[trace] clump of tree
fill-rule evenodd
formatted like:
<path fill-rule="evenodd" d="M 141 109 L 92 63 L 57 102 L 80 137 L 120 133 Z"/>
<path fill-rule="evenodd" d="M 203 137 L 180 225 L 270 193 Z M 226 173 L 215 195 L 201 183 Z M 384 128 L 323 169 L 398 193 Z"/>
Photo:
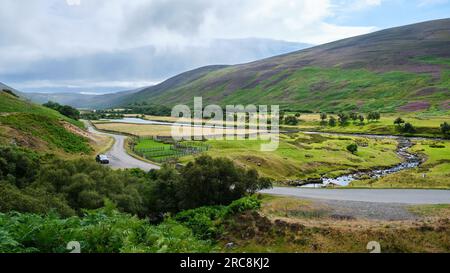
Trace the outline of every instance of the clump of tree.
<path fill-rule="evenodd" d="M 232 161 L 223 158 L 213 159 L 207 156 L 201 156 L 193 162 L 177 171 L 172 166 L 165 166 L 160 170 L 155 170 L 148 173 L 138 170 L 112 170 L 98 164 L 93 160 L 82 159 L 70 161 L 47 158 L 28 151 L 15 148 L 0 147 L 0 212 L 18 211 L 22 212 L 43 213 L 53 210 L 63 216 L 81 215 L 85 209 L 97 209 L 105 206 L 105 200 L 109 200 L 114 203 L 119 211 L 156 220 L 160 220 L 165 213 L 172 212 L 209 205 L 227 205 L 233 201 L 262 189 L 271 187 L 271 181 L 258 175 L 255 170 L 248 170 L 235 166 Z"/>
<path fill-rule="evenodd" d="M 341 112 L 342 113 L 338 113 L 338 120 L 340 125 L 343 126 L 347 125 L 349 117 L 349 115 L 345 113 Z"/>
<path fill-rule="evenodd" d="M 445 138 L 446 137 L 450 137 L 450 124 L 449 124 L 446 122 L 445 122 L 440 125 L 440 127 L 441 131 Z"/>
<path fill-rule="evenodd" d="M 327 121 L 328 115 L 326 113 L 322 112 L 320 115 L 321 123 L 322 126 L 327 124 L 326 119 Z"/>
<path fill-rule="evenodd" d="M 126 109 L 122 112 L 125 114 L 142 114 L 146 115 L 165 116 L 171 116 L 172 109 L 166 106 L 149 103 L 145 102 L 137 102 L 127 106 L 126 105 Z"/>
<path fill-rule="evenodd" d="M 338 122 L 340 126 L 347 126 L 350 120 L 355 124 L 364 125 L 364 123 L 366 119 L 370 122 L 370 121 L 379 120 L 381 117 L 379 112 L 371 112 L 367 115 L 367 119 L 364 114 L 361 114 L 357 112 L 349 112 L 351 113 L 339 112 L 337 115 L 337 120 L 336 118 L 332 116 L 328 116 L 328 114 L 323 112 L 320 115 L 320 124 L 323 126 L 327 125 L 334 127 Z M 327 121 L 328 118 L 328 123 Z"/>
<path fill-rule="evenodd" d="M 400 127 L 406 122 L 400 117 L 399 117 L 394 120 L 394 124 L 399 127 Z"/>
<path fill-rule="evenodd" d="M 371 121 L 376 121 L 380 120 L 381 116 L 379 112 L 375 111 L 374 112 L 370 112 L 367 116 L 367 120 L 370 122 Z"/>
<path fill-rule="evenodd" d="M 286 116 L 284 119 L 283 123 L 287 125 L 292 125 L 294 126 L 299 124 L 299 119 L 295 116 Z"/>
<path fill-rule="evenodd" d="M 356 154 L 358 150 L 358 145 L 355 143 L 351 143 L 353 144 L 349 144 L 347 147 L 347 150 L 353 154 Z"/>
<path fill-rule="evenodd" d="M 394 120 L 394 124 L 398 127 L 397 128 L 400 132 L 407 133 L 413 133 L 416 131 L 414 127 L 411 123 L 407 122 L 400 117 L 399 117 Z"/>
<path fill-rule="evenodd" d="M 403 125 L 402 130 L 402 132 L 407 133 L 415 133 L 416 129 L 415 128 L 411 123 L 407 122 Z"/>
<path fill-rule="evenodd" d="M 82 119 L 89 120 L 109 119 L 122 119 L 125 117 L 123 113 L 119 112 L 115 112 L 103 111 L 99 110 L 95 112 L 90 112 L 82 113 L 81 116 Z"/>
<path fill-rule="evenodd" d="M 335 117 L 331 116 L 329 119 L 328 124 L 329 126 L 334 127 L 336 126 L 337 122 Z"/>
<path fill-rule="evenodd" d="M 11 90 L 9 89 L 2 89 L 2 91 L 8 94 L 17 98 L 18 98 L 20 97 Z"/>
<path fill-rule="evenodd" d="M 75 120 L 81 119 L 80 118 L 80 112 L 75 108 L 71 106 L 67 105 L 61 105 L 55 102 L 50 101 L 42 105 L 46 107 L 57 111 L 63 115 Z"/>
<path fill-rule="evenodd" d="M 361 125 L 365 124 L 364 123 L 365 118 L 363 114 L 359 114 L 358 116 L 359 124 Z"/>

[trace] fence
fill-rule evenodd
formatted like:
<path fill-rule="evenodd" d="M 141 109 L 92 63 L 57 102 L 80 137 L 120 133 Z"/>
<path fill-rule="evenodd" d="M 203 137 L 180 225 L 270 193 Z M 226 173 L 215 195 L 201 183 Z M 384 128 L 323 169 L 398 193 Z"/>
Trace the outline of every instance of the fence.
<path fill-rule="evenodd" d="M 156 162 L 161 163 L 172 161 L 177 161 L 178 158 L 190 155 L 197 154 L 208 151 L 210 146 L 200 141 L 185 141 L 183 142 L 175 142 L 171 145 L 149 148 L 141 148 L 137 149 L 136 146 L 132 146 L 133 151 L 138 155 L 145 158 Z M 152 139 L 159 142 L 163 142 L 162 140 L 159 140 L 153 137 L 139 137 L 137 141 Z M 168 144 L 165 140 L 164 143 Z"/>

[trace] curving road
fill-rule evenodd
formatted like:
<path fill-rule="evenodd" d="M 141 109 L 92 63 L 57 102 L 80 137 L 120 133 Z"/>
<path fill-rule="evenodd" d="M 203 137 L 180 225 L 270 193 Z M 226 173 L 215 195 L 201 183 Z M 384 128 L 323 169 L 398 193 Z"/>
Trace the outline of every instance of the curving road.
<path fill-rule="evenodd" d="M 397 203 L 402 204 L 450 204 L 450 190 L 435 190 L 395 189 L 315 189 L 287 187 L 274 187 L 273 189 L 265 190 L 262 193 L 311 199 L 347 201 L 353 201 L 389 204 Z M 110 160 L 110 166 L 117 169 L 134 168 L 139 168 L 145 171 L 153 169 L 160 169 L 159 166 L 142 161 L 128 155 L 124 147 L 126 136 L 101 132 L 97 130 L 90 124 L 86 123 L 89 132 L 113 137 L 116 140 L 113 146 L 106 154 Z"/>
<path fill-rule="evenodd" d="M 105 153 L 108 157 L 110 161 L 109 167 L 110 166 L 115 169 L 139 168 L 145 171 L 148 171 L 152 169 L 161 169 L 158 165 L 148 163 L 137 159 L 129 155 L 124 148 L 126 136 L 101 132 L 97 130 L 90 124 L 86 123 L 89 132 L 91 133 L 110 136 L 114 138 L 115 142 L 111 149 L 106 153 Z"/>

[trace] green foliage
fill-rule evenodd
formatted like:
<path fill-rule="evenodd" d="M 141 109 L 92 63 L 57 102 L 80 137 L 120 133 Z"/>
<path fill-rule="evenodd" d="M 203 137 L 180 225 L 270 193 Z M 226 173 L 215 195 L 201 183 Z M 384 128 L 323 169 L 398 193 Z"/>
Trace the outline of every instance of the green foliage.
<path fill-rule="evenodd" d="M 222 227 L 222 223 L 227 212 L 227 208 L 222 206 L 212 206 L 208 207 L 202 207 L 195 209 L 188 210 L 178 213 L 174 219 L 179 222 L 191 229 L 196 236 L 201 239 L 206 240 L 216 239 L 223 231 Z"/>
<path fill-rule="evenodd" d="M 356 153 L 358 150 L 358 145 L 355 143 L 351 143 L 353 144 L 349 144 L 346 148 L 347 150 L 353 154 L 357 154 Z"/>
<path fill-rule="evenodd" d="M 54 214 L 43 216 L 32 214 L 12 213 L 0 214 L 0 252 L 17 253 L 37 252 L 42 253 L 65 253 L 69 251 L 65 248 L 70 241 L 79 241 L 82 253 L 123 253 L 130 252 L 134 253 L 145 252 L 149 253 L 208 252 L 213 248 L 210 243 L 197 239 L 192 233 L 190 229 L 172 220 L 168 219 L 156 226 L 151 225 L 146 221 L 119 212 L 109 205 L 105 208 L 87 212 L 84 217 L 74 217 L 62 219 Z"/>
<path fill-rule="evenodd" d="M 151 172 L 147 174 L 139 170 L 113 170 L 104 167 L 91 160 L 82 159 L 66 161 L 54 159 L 44 159 L 34 153 L 15 148 L 0 147 L 0 211 L 5 212 L 12 211 L 43 213 L 52 209 L 63 216 L 81 215 L 84 209 L 97 209 L 106 205 L 105 200 L 109 200 L 115 204 L 120 211 L 143 217 L 149 217 L 155 221 L 162 219 L 163 214 L 169 212 L 176 213 L 184 209 L 189 209 L 209 205 L 228 205 L 233 201 L 264 188 L 271 187 L 269 179 L 261 178 L 255 170 L 246 170 L 235 166 L 229 159 L 213 159 L 209 157 L 200 157 L 194 162 L 183 168 L 180 173 L 170 166 L 165 166 L 160 170 Z"/>
<path fill-rule="evenodd" d="M 367 115 L 367 119 L 370 121 L 378 121 L 381 117 L 380 113 L 375 111 L 376 112 L 371 112 Z"/>
<path fill-rule="evenodd" d="M 450 133 L 450 124 L 449 124 L 446 122 L 444 122 L 444 123 L 440 125 L 440 127 L 441 131 L 444 136 L 448 136 Z"/>
<path fill-rule="evenodd" d="M 261 200 L 259 199 L 255 196 L 250 196 L 248 197 L 242 198 L 232 202 L 227 208 L 227 213 L 230 214 L 236 214 L 251 210 L 259 210 L 261 207 Z"/>
<path fill-rule="evenodd" d="M 252 194 L 259 190 L 266 188 L 271 187 L 271 183 L 268 179 L 260 177 L 257 171 L 253 170 L 246 170 L 240 167 L 235 166 L 231 160 L 223 158 L 212 158 L 209 156 L 200 156 L 193 162 L 188 163 L 181 171 L 182 183 L 178 186 L 177 196 L 180 198 L 179 203 L 180 209 L 189 209 L 202 206 L 211 205 L 225 205 L 248 194 Z"/>
<path fill-rule="evenodd" d="M 287 125 L 298 125 L 299 121 L 297 117 L 295 116 L 286 116 L 283 123 Z"/>
<path fill-rule="evenodd" d="M 80 112 L 76 109 L 68 105 L 61 105 L 55 102 L 52 102 L 50 101 L 44 104 L 43 105 L 43 106 L 54 110 L 57 111 L 63 115 L 72 119 L 77 120 L 80 118 Z"/>
<path fill-rule="evenodd" d="M 197 237 L 204 240 L 216 240 L 223 232 L 223 224 L 225 220 L 234 215 L 242 213 L 251 210 L 259 210 L 261 206 L 261 200 L 254 196 L 249 196 L 233 201 L 229 206 L 216 206 L 200 207 L 200 208 L 183 211 L 176 215 L 175 220 L 190 228 Z"/>
<path fill-rule="evenodd" d="M 32 135 L 45 141 L 51 146 L 62 149 L 66 152 L 71 153 L 89 153 L 92 151 L 88 143 L 88 140 L 65 129 L 58 120 L 51 117 L 30 113 L 15 113 L 4 116 L 0 116 L 0 122 L 18 130 Z"/>
<path fill-rule="evenodd" d="M 341 126 L 343 126 L 347 124 L 349 118 L 348 114 L 344 113 L 339 113 L 338 115 L 338 119 Z"/>
<path fill-rule="evenodd" d="M 407 122 L 407 124 L 406 122 L 402 128 L 402 131 L 406 133 L 414 133 L 416 131 L 414 127 L 411 123 Z"/>
<path fill-rule="evenodd" d="M 336 118 L 332 116 L 329 118 L 329 123 L 328 121 L 329 126 L 334 127 L 336 126 Z"/>
<path fill-rule="evenodd" d="M 48 118 L 56 120 L 63 120 L 68 122 L 78 127 L 83 128 L 84 126 L 82 122 L 74 120 L 65 116 L 60 114 L 59 112 L 49 108 L 29 102 L 11 95 L 4 92 L 0 92 L 0 113 L 27 113 L 34 114 Z"/>
<path fill-rule="evenodd" d="M 399 117 L 394 120 L 394 124 L 398 126 L 402 126 L 400 125 L 405 123 L 405 121 L 400 117 Z"/>

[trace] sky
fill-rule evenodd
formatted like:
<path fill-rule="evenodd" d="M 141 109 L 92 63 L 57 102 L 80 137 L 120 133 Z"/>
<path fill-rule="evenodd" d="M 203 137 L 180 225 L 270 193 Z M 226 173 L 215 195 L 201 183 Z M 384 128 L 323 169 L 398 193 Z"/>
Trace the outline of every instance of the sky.
<path fill-rule="evenodd" d="M 0 81 L 26 91 L 61 90 L 91 91 L 129 89 L 156 83 L 185 70 L 208 64 L 225 63 L 229 64 L 244 62 L 305 47 L 305 44 L 315 45 L 391 27 L 449 17 L 450 11 L 450 0 L 131 0 L 1 0 L 0 8 Z"/>

